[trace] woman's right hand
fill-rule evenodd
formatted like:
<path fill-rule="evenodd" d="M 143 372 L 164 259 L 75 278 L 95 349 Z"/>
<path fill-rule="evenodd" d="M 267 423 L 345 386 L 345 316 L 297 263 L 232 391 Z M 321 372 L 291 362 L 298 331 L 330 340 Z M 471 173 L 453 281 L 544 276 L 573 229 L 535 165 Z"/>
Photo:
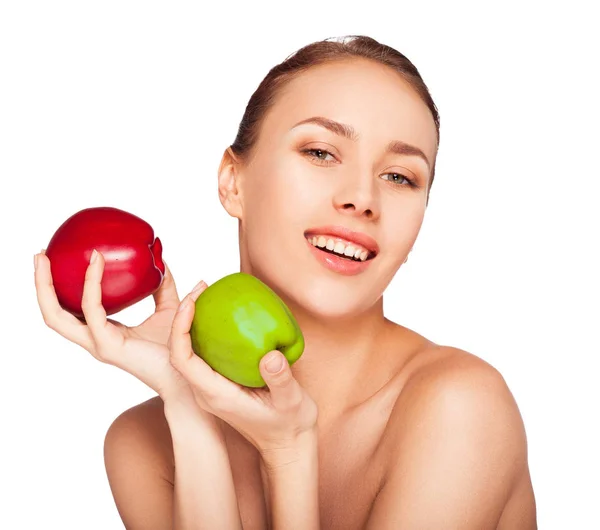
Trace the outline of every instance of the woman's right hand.
<path fill-rule="evenodd" d="M 35 282 L 38 302 L 45 324 L 67 339 L 79 345 L 89 352 L 99 361 L 119 367 L 136 377 L 159 394 L 164 402 L 168 399 L 194 408 L 198 414 L 205 415 L 207 420 L 216 423 L 216 417 L 198 407 L 188 383 L 170 363 L 169 352 L 169 342 L 173 320 L 180 303 L 175 283 L 168 267 L 165 263 L 165 275 L 161 286 L 153 295 L 155 303 L 155 312 L 141 324 L 135 327 L 129 327 L 107 317 L 101 302 L 101 281 L 105 263 L 102 254 L 98 251 L 96 260 L 87 267 L 82 300 L 85 323 L 80 320 L 60 306 L 53 284 L 49 259 L 43 252 L 37 255 L 37 267 L 35 273 Z M 188 296 L 195 301 L 206 287 L 205 283 L 201 282 Z"/>

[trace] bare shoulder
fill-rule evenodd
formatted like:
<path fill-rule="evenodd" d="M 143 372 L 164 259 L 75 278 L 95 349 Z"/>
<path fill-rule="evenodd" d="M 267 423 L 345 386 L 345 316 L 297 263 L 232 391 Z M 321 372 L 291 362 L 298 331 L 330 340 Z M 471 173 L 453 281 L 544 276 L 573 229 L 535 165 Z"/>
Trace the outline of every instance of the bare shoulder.
<path fill-rule="evenodd" d="M 173 463 L 172 454 L 172 441 L 169 426 L 164 414 L 164 405 L 162 399 L 156 396 L 134 406 L 124 411 L 116 417 L 108 429 L 105 440 L 105 450 L 110 447 L 110 442 L 126 440 L 132 446 L 143 446 L 148 456 L 153 456 L 153 460 L 158 464 L 159 460 L 168 472 Z"/>
<path fill-rule="evenodd" d="M 442 385 L 461 385 L 471 389 L 477 389 L 488 388 L 504 398 L 509 398 L 510 392 L 502 375 L 496 368 L 479 357 L 466 351 L 454 347 L 438 345 L 433 343 L 426 343 L 415 355 L 412 364 L 412 368 L 402 391 L 419 392 L 429 389 L 438 388 Z"/>
<path fill-rule="evenodd" d="M 118 511 L 126 527 L 131 528 L 157 529 L 170 527 L 173 497 L 173 469 L 172 444 L 168 424 L 164 416 L 163 402 L 158 396 L 125 410 L 113 421 L 107 431 L 104 442 L 104 460 L 109 483 Z"/>
<path fill-rule="evenodd" d="M 518 406 L 504 378 L 497 369 L 482 359 L 461 349 L 433 344 L 429 342 L 410 360 L 390 418 L 388 435 L 389 467 L 373 511 L 376 526 L 390 516 L 389 510 L 396 510 L 395 521 L 408 521 L 424 527 L 435 527 L 439 524 L 464 528 L 504 528 L 535 529 L 535 504 L 529 476 L 526 433 Z M 398 499 L 404 499 L 406 503 L 395 509 Z M 468 519 L 473 526 L 463 525 Z"/>
<path fill-rule="evenodd" d="M 527 443 L 525 429 L 517 403 L 502 374 L 493 366 L 475 355 L 457 348 L 430 344 L 415 357 L 414 367 L 399 394 L 392 415 L 392 420 L 403 424 L 420 425 L 424 430 L 412 431 L 425 435 L 432 432 L 445 433 L 445 439 L 450 443 L 470 444 L 483 450 L 488 454 L 495 451 L 498 457 L 504 458 L 502 471 L 505 475 L 507 488 L 512 488 L 522 470 L 527 466 Z M 424 418 L 429 423 L 423 424 Z M 398 443 L 398 450 L 403 446 Z"/>
<path fill-rule="evenodd" d="M 526 448 L 524 427 L 518 406 L 503 376 L 495 367 L 473 354 L 457 348 L 429 343 L 416 354 L 411 363 L 411 369 L 399 394 L 394 411 L 394 418 L 404 418 L 408 415 L 415 414 L 420 415 L 426 412 L 437 415 L 437 421 L 469 421 L 486 419 L 504 429 L 510 429 L 513 435 L 511 439 L 522 449 Z"/>

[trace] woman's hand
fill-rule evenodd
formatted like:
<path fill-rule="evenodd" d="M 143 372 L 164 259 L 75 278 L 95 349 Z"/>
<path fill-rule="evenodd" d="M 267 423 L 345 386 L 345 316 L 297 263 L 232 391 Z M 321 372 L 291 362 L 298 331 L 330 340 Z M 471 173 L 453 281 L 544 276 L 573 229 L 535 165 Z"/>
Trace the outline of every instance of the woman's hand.
<path fill-rule="evenodd" d="M 299 441 L 314 434 L 318 412 L 316 404 L 294 378 L 287 360 L 278 350 L 267 352 L 260 361 L 259 368 L 268 388 L 250 388 L 237 384 L 215 371 L 192 350 L 190 332 L 196 306 L 190 299 L 184 299 L 174 319 L 170 343 L 170 362 L 189 383 L 196 401 L 201 408 L 225 421 L 239 432 L 258 449 L 263 458 L 277 458 L 277 454 L 285 454 L 288 449 L 294 449 Z"/>
<path fill-rule="evenodd" d="M 169 269 L 165 263 L 165 276 L 159 290 L 152 295 L 155 301 L 155 312 L 141 324 L 135 327 L 128 327 L 107 317 L 101 302 L 101 281 L 105 263 L 102 254 L 98 251 L 96 260 L 87 267 L 82 300 L 85 323 L 80 320 L 60 306 L 54 289 L 49 260 L 43 252 L 37 255 L 37 265 L 35 273 L 35 281 L 38 303 L 46 325 L 64 337 L 84 348 L 100 361 L 120 368 L 130 373 L 158 393 L 162 398 L 174 396 L 195 406 L 194 397 L 188 384 L 169 362 L 169 350 L 167 346 L 174 315 L 180 302 L 175 283 Z M 197 297 L 202 289 L 189 296 Z"/>

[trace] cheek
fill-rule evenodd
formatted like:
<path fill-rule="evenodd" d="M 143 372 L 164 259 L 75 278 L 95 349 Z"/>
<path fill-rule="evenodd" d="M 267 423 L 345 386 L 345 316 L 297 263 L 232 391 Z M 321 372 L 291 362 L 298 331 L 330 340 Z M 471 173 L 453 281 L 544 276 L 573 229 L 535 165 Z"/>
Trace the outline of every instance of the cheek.
<path fill-rule="evenodd" d="M 425 199 L 421 200 L 412 200 L 400 205 L 396 202 L 393 208 L 388 208 L 386 212 L 390 212 L 383 224 L 382 239 L 383 247 L 388 250 L 386 254 L 388 258 L 396 258 L 399 263 L 403 263 L 405 254 L 412 248 L 419 233 L 424 219 L 425 209 Z"/>
<path fill-rule="evenodd" d="M 260 226 L 262 230 L 268 229 L 276 233 L 285 232 L 292 233 L 300 230 L 300 234 L 310 226 L 311 221 L 317 222 L 323 215 L 324 209 L 327 205 L 326 198 L 329 192 L 326 188 L 323 181 L 315 179 L 315 174 L 306 166 L 306 162 L 292 157 L 263 166 L 254 172 L 250 179 L 253 185 L 247 190 L 244 208 L 247 219 L 247 226 L 252 228 Z"/>
<path fill-rule="evenodd" d="M 285 175 L 275 172 L 263 174 L 263 182 L 256 181 L 257 186 L 253 188 L 251 194 L 246 194 L 246 198 L 242 223 L 245 229 L 247 248 L 253 266 L 269 269 L 285 268 L 302 242 L 302 237 L 310 215 L 306 210 L 306 206 L 295 188 L 286 182 Z"/>

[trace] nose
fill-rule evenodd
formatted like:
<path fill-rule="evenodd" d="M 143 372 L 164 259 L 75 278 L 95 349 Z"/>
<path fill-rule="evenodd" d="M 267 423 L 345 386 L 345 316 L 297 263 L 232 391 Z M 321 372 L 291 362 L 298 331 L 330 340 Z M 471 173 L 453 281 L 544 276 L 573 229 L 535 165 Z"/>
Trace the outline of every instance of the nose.
<path fill-rule="evenodd" d="M 376 220 L 379 216 L 379 206 L 374 187 L 374 183 L 372 178 L 366 178 L 357 178 L 353 182 L 345 181 L 344 185 L 340 187 L 335 194 L 333 200 L 333 204 L 336 209 L 342 213 L 358 217 L 364 217 L 370 220 Z"/>

